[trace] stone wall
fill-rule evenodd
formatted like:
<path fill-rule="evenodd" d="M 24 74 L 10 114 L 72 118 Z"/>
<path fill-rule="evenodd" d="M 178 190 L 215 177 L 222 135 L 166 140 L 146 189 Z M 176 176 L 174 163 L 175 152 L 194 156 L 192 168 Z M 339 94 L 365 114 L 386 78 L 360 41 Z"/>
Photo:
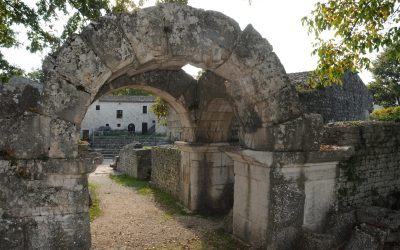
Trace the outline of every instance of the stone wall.
<path fill-rule="evenodd" d="M 152 148 L 151 152 L 152 156 L 152 163 L 151 180 L 153 185 L 158 188 L 174 196 L 175 197 L 179 198 L 181 193 L 181 155 L 181 151 L 176 147 L 170 145 L 168 146 L 164 146 Z"/>
<path fill-rule="evenodd" d="M 323 118 L 324 122 L 363 120 L 368 119 L 369 113 L 372 109 L 372 98 L 367 88 L 359 77 L 358 75 L 348 72 L 347 71 L 342 79 L 343 85 L 335 85 L 328 87 L 315 89 L 311 89 L 307 82 L 307 81 L 311 76 L 311 72 L 301 72 L 299 73 L 293 73 L 288 75 L 292 82 L 296 87 L 302 105 L 307 113 L 319 113 Z"/>
<path fill-rule="evenodd" d="M 151 169 L 151 149 L 139 149 L 135 148 L 137 143 L 133 143 L 127 145 L 123 147 L 119 154 L 119 158 L 117 164 L 116 170 L 138 179 L 145 180 L 150 179 Z"/>
<path fill-rule="evenodd" d="M 394 191 L 400 191 L 400 124 L 389 122 L 355 122 L 351 123 L 340 123 L 328 124 L 325 128 L 323 139 L 323 143 L 327 144 L 346 145 L 354 146 L 355 154 L 348 160 L 339 163 L 339 175 L 337 181 L 337 192 L 339 203 L 339 208 L 344 208 L 348 206 L 360 207 L 361 206 L 377 204 L 381 200 Z"/>

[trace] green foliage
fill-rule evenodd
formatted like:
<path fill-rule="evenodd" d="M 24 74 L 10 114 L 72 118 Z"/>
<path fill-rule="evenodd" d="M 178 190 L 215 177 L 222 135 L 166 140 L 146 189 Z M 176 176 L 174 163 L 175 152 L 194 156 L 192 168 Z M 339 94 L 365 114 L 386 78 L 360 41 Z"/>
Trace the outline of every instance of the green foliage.
<path fill-rule="evenodd" d="M 100 201 L 97 194 L 98 185 L 94 183 L 89 183 L 89 188 L 91 196 L 92 201 L 92 205 L 89 210 L 90 220 L 91 221 L 93 221 L 102 214 L 102 211 L 100 207 Z"/>
<path fill-rule="evenodd" d="M 330 85 L 334 83 L 341 83 L 341 78 L 346 70 L 350 70 L 354 72 L 364 69 L 369 69 L 371 62 L 365 55 L 368 53 L 386 46 L 399 43 L 400 33 L 399 22 L 400 24 L 400 15 L 399 0 L 328 0 L 325 2 L 318 2 L 315 7 L 310 16 L 302 18 L 302 23 L 308 27 L 309 34 L 313 34 L 315 38 L 314 49 L 312 54 L 317 55 L 319 59 L 317 67 L 314 73 L 318 80 L 326 85 Z M 312 76 L 309 81 L 313 84 L 317 84 Z M 327 75 L 328 79 L 324 80 Z"/>
<path fill-rule="evenodd" d="M 368 88 L 373 95 L 374 103 L 387 107 L 391 106 L 400 105 L 400 58 L 400 51 L 398 46 L 392 46 L 385 49 L 384 52 L 379 55 L 373 64 L 372 72 L 374 76 L 374 81 L 369 84 Z M 399 54 L 397 57 L 396 52 Z"/>
<path fill-rule="evenodd" d="M 159 97 L 157 97 L 154 104 L 150 107 L 150 111 L 155 114 L 157 118 L 157 122 L 162 125 L 166 125 L 166 119 L 169 113 L 169 109 L 167 104 L 164 100 Z"/>
<path fill-rule="evenodd" d="M 157 203 L 167 210 L 167 214 L 172 216 L 173 215 L 178 214 L 182 215 L 187 214 L 183 208 L 175 198 L 159 189 L 149 186 L 149 182 L 140 180 L 137 179 L 124 174 L 125 175 L 110 175 L 109 177 L 114 181 L 119 184 L 123 186 L 129 187 L 133 187 L 139 194 L 149 196 L 153 198 Z"/>
<path fill-rule="evenodd" d="M 84 0 L 80 1 L 72 0 L 37 0 L 34 4 L 35 6 L 26 5 L 23 1 L 11 0 L 2 0 L 0 3 L 0 48 L 7 48 L 23 46 L 32 53 L 48 48 L 55 49 L 59 47 L 65 40 L 70 35 L 78 32 L 90 22 L 95 20 L 105 14 L 131 11 L 143 5 L 144 0 L 138 0 L 138 4 L 131 0 Z M 10 65 L 4 58 L 0 51 L 0 81 L 6 82 L 13 76 L 19 76 L 24 74 L 23 70 L 14 65 Z M 25 28 L 29 43 L 25 44 L 18 40 L 15 30 L 16 24 Z M 64 19 L 64 16 L 68 18 L 64 26 L 64 30 L 59 34 L 52 24 Z M 157 3 L 168 3 L 187 4 L 189 0 L 158 0 Z"/>
<path fill-rule="evenodd" d="M 85 0 L 81 1 L 67 0 L 39 0 L 35 2 L 35 6 L 29 6 L 22 1 L 8 0 L 2 0 L 0 3 L 0 47 L 7 48 L 23 46 L 32 53 L 48 48 L 54 49 L 60 46 L 66 38 L 74 32 L 78 32 L 91 21 L 95 20 L 106 13 L 126 11 L 139 7 L 134 2 L 127 0 L 117 0 L 116 2 L 108 0 Z M 0 52 L 0 80 L 4 82 L 8 81 L 10 77 L 17 75 L 23 75 L 23 70 L 14 65 L 10 65 L 4 58 Z M 19 25 L 25 28 L 29 43 L 25 44 L 18 40 L 15 30 L 15 25 Z M 59 36 L 52 23 L 60 22 L 61 16 L 66 16 L 68 19 L 61 34 Z M 142 4 L 141 0 L 138 5 Z"/>
<path fill-rule="evenodd" d="M 379 109 L 376 110 L 372 112 L 371 117 L 373 120 L 382 121 L 394 121 L 399 122 L 400 120 L 400 106 L 396 106 L 398 107 L 390 107 Z"/>
<path fill-rule="evenodd" d="M 148 96 L 151 94 L 143 90 L 139 89 L 125 88 L 121 88 L 123 89 L 118 89 L 108 93 L 108 95 L 115 96 Z"/>

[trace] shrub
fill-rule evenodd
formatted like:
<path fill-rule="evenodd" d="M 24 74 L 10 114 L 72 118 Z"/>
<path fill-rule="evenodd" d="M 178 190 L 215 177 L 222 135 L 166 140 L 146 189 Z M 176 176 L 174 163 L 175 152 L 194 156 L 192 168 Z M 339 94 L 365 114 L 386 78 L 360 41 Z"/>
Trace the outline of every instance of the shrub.
<path fill-rule="evenodd" d="M 390 107 L 386 108 L 378 109 L 372 112 L 371 117 L 373 120 L 382 121 L 394 121 L 399 122 L 400 120 L 400 106 L 396 106 L 398 107 Z"/>

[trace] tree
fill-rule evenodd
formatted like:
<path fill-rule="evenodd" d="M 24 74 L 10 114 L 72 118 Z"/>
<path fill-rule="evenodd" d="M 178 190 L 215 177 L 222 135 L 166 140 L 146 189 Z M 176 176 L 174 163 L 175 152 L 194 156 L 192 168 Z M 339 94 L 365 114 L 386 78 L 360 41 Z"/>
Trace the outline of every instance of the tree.
<path fill-rule="evenodd" d="M 151 94 L 145 91 L 140 89 L 125 88 L 121 88 L 123 89 L 118 89 L 111 92 L 107 95 L 118 96 L 148 96 Z"/>
<path fill-rule="evenodd" d="M 310 15 L 302 19 L 303 25 L 308 26 L 309 34 L 313 34 L 315 38 L 313 54 L 318 56 L 318 64 L 314 74 L 318 79 L 326 85 L 339 82 L 345 71 L 348 70 L 355 72 L 365 69 L 369 69 L 371 65 L 371 61 L 366 55 L 368 52 L 377 51 L 387 46 L 399 44 L 400 32 L 400 0 L 328 0 L 325 2 L 318 2 Z M 309 80 L 314 86 L 315 82 L 313 77 Z M 324 80 L 327 75 L 328 79 Z"/>
<path fill-rule="evenodd" d="M 167 122 L 166 119 L 169 113 L 169 108 L 167 102 L 160 98 L 161 97 L 156 97 L 155 104 L 154 104 L 150 107 L 150 111 L 155 114 L 157 118 L 157 122 L 162 125 L 166 125 Z"/>
<path fill-rule="evenodd" d="M 400 57 L 394 56 L 393 55 L 399 52 L 398 46 L 392 46 L 385 49 L 383 53 L 381 53 L 373 63 L 372 72 L 374 76 L 374 81 L 369 84 L 368 88 L 373 95 L 374 103 L 381 105 L 385 107 L 391 106 L 400 105 Z"/>
<path fill-rule="evenodd" d="M 138 0 L 137 4 L 132 0 L 40 0 L 36 1 L 35 6 L 30 6 L 22 1 L 14 0 L 0 0 L 0 48 L 8 48 L 25 46 L 26 49 L 33 53 L 48 48 L 55 49 L 61 45 L 70 34 L 77 32 L 90 22 L 105 14 L 130 11 L 142 5 L 144 0 Z M 12 65 L 6 61 L 2 53 L 0 51 L 0 82 L 7 82 L 10 77 L 16 75 L 24 75 L 24 71 L 16 66 Z M 25 28 L 29 42 L 28 45 L 19 40 L 15 31 L 16 26 L 21 26 Z M 52 24 L 58 21 L 64 16 L 69 17 L 62 32 L 59 35 Z M 157 3 L 170 3 L 187 4 L 187 0 L 158 0 Z"/>

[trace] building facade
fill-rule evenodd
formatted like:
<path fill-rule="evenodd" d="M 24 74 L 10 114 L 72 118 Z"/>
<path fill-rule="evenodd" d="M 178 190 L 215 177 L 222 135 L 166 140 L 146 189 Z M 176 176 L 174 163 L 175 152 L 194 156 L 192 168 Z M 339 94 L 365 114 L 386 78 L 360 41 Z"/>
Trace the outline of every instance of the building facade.
<path fill-rule="evenodd" d="M 129 131 L 133 133 L 146 133 L 150 132 L 161 133 L 166 133 L 166 126 L 158 125 L 155 115 L 150 111 L 150 107 L 155 103 L 155 96 L 104 96 L 91 104 L 81 124 L 81 134 L 83 138 L 91 136 L 94 131 L 101 131 L 114 130 Z"/>

